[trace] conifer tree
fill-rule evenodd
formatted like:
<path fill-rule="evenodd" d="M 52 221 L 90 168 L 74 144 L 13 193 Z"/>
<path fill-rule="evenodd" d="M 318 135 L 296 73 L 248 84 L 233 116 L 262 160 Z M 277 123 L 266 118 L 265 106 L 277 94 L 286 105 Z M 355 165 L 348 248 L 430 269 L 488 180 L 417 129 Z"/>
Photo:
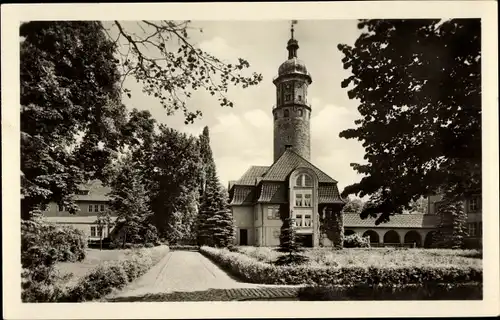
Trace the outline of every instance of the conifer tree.
<path fill-rule="evenodd" d="M 298 238 L 295 228 L 295 224 L 292 218 L 288 217 L 284 217 L 280 235 L 280 245 L 277 251 L 281 252 L 286 254 L 281 256 L 275 261 L 275 265 L 283 265 L 298 264 L 306 262 L 308 258 L 300 253 L 304 251 Z"/>
<path fill-rule="evenodd" d="M 201 158 L 204 163 L 200 189 L 201 197 L 198 219 L 198 244 L 212 246 L 228 246 L 234 238 L 233 220 L 230 212 L 228 209 L 228 196 L 227 192 L 218 179 L 215 164 L 210 146 L 209 129 L 205 127 L 200 138 L 200 146 Z"/>

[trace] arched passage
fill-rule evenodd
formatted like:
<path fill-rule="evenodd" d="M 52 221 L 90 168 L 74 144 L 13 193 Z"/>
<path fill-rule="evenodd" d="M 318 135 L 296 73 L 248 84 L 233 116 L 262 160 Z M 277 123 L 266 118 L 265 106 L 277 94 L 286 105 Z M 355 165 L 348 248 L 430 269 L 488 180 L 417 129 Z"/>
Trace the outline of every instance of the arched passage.
<path fill-rule="evenodd" d="M 347 229 L 349 230 L 345 230 L 344 233 L 344 235 L 347 236 L 355 234 L 355 231 L 351 230 Z"/>
<path fill-rule="evenodd" d="M 434 238 L 435 234 L 436 236 L 436 232 L 434 231 L 429 231 L 425 237 L 424 244 L 424 248 L 430 248 L 433 246 Z"/>
<path fill-rule="evenodd" d="M 416 244 L 416 247 L 421 247 L 422 241 L 422 239 L 420 235 L 417 231 L 413 230 L 411 230 L 406 233 L 404 237 L 404 243 L 407 244 Z"/>
<path fill-rule="evenodd" d="M 372 230 L 367 230 L 367 231 L 363 233 L 363 237 L 369 237 L 370 241 L 370 243 L 379 243 L 379 237 L 378 233 Z"/>
<path fill-rule="evenodd" d="M 394 230 L 390 230 L 385 233 L 383 240 L 385 244 L 393 244 L 400 243 L 400 238 L 399 234 L 395 231 Z"/>

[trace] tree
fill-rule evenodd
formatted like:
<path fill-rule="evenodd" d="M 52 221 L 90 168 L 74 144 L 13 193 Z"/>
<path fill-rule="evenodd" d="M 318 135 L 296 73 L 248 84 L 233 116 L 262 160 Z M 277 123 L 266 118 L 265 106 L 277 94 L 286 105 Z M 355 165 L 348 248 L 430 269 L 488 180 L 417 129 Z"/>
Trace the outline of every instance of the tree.
<path fill-rule="evenodd" d="M 363 209 L 364 203 L 361 199 L 355 198 L 349 198 L 346 204 L 342 209 L 342 214 L 349 213 L 353 214 L 357 214 L 361 213 L 362 209 Z"/>
<path fill-rule="evenodd" d="M 220 237 L 225 237 L 216 235 L 218 233 L 224 234 L 233 233 L 232 217 L 227 215 L 228 203 L 228 195 L 227 191 L 221 184 L 217 175 L 215 162 L 211 151 L 208 127 L 205 127 L 199 141 L 199 146 L 201 154 L 201 158 L 204 164 L 202 169 L 200 193 L 201 193 L 200 207 L 197 226 L 198 242 L 201 245 L 206 245 L 213 246 L 218 245 Z M 231 220 L 231 226 L 228 225 Z"/>
<path fill-rule="evenodd" d="M 125 157 L 122 161 L 121 169 L 116 179 L 112 184 L 110 207 L 117 217 L 116 222 L 116 226 L 123 234 L 122 243 L 123 247 L 127 243 L 144 244 L 148 242 L 155 242 L 157 235 L 156 229 L 151 223 L 152 212 L 150 206 L 148 193 L 141 181 L 140 173 L 134 167 L 130 162 L 130 158 Z"/>
<path fill-rule="evenodd" d="M 287 253 L 279 257 L 274 263 L 278 265 L 283 265 L 298 264 L 306 262 L 308 258 L 300 253 L 304 251 L 300 243 L 297 238 L 295 227 L 295 223 L 292 218 L 288 217 L 283 219 L 283 223 L 281 228 L 280 239 L 280 245 L 277 250 L 278 252 Z"/>
<path fill-rule="evenodd" d="M 481 192 L 481 24 L 480 19 L 454 19 L 445 21 L 413 19 L 409 20 L 361 20 L 358 27 L 364 31 L 352 47 L 342 44 L 337 47 L 345 55 L 342 60 L 345 69 L 350 69 L 353 74 L 342 82 L 342 88 L 350 87 L 348 97 L 359 101 L 358 109 L 362 118 L 355 121 L 357 128 L 341 131 L 340 137 L 362 141 L 366 152 L 367 164 L 350 164 L 356 171 L 364 176 L 360 182 L 348 186 L 343 190 L 342 195 L 356 194 L 360 196 L 370 195 L 370 205 L 365 207 L 361 213 L 361 217 L 374 216 L 377 224 L 388 221 L 391 215 L 409 208 L 411 202 L 444 189 L 448 190 L 446 197 L 452 200 L 466 197 L 471 194 Z"/>
<path fill-rule="evenodd" d="M 191 90 L 204 89 L 217 98 L 221 106 L 228 106 L 233 107 L 233 102 L 229 100 L 225 94 L 230 85 L 240 85 L 244 88 L 260 83 L 263 75 L 255 73 L 249 76 L 242 75 L 243 69 L 249 68 L 250 64 L 245 59 L 239 58 L 237 63 L 226 63 L 190 43 L 188 31 L 193 30 L 190 21 L 150 21 L 145 20 L 133 23 L 116 21 L 109 22 L 103 29 L 113 42 L 121 44 L 118 56 L 121 63 L 123 79 L 130 75 L 143 85 L 144 92 L 158 99 L 169 115 L 179 110 L 183 112 L 187 124 L 203 114 L 198 110 L 189 110 L 186 104 L 186 99 L 191 97 Z M 124 93 L 130 96 L 130 90 L 122 88 Z M 196 31 L 203 32 L 199 27 Z"/>
<path fill-rule="evenodd" d="M 192 238 L 194 231 L 185 228 L 193 225 L 196 217 L 198 185 L 199 177 L 202 165 L 200 159 L 200 154 L 196 138 L 161 125 L 153 150 L 151 165 L 153 169 L 151 195 L 151 204 L 154 215 L 154 222 L 162 237 L 168 238 L 169 242 L 175 243 L 184 238 Z"/>
<path fill-rule="evenodd" d="M 51 22 L 33 21 L 22 24 L 20 28 L 21 41 L 20 45 L 21 115 L 21 170 L 27 183 L 23 184 L 22 217 L 27 220 L 34 209 L 43 209 L 48 202 L 54 201 L 64 205 L 72 212 L 78 210 L 71 198 L 80 183 L 89 178 L 102 178 L 102 171 L 117 147 L 117 130 L 121 125 L 125 109 L 120 103 L 120 91 L 117 84 L 120 76 L 114 56 L 115 50 L 114 44 L 107 39 L 99 22 Z M 79 136 L 83 141 L 79 142 Z"/>
<path fill-rule="evenodd" d="M 234 234 L 234 223 L 231 211 L 227 209 L 214 212 L 207 220 L 207 223 L 210 227 L 211 237 L 211 244 L 215 247 L 228 247 L 232 245 L 235 239 Z"/>
<path fill-rule="evenodd" d="M 194 46 L 188 38 L 189 22 L 157 21 L 142 21 L 136 24 L 143 32 L 133 32 L 130 22 L 66 21 L 33 21 L 21 24 L 21 169 L 23 173 L 22 202 L 22 217 L 27 220 L 33 210 L 43 209 L 48 202 L 56 201 L 74 212 L 78 209 L 70 197 L 85 179 L 102 179 L 105 183 L 109 179 L 108 170 L 124 147 L 124 142 L 134 142 L 130 138 L 121 136 L 134 128 L 143 127 L 145 134 L 151 128 L 147 114 L 136 112 L 130 117 L 138 121 L 130 127 L 123 128 L 127 124 L 125 107 L 121 102 L 121 93 L 131 95 L 130 90 L 124 87 L 124 81 L 131 76 L 143 85 L 143 91 L 159 100 L 169 115 L 179 110 L 183 111 L 187 123 L 200 116 L 201 112 L 187 109 L 186 101 L 192 91 L 202 88 L 217 96 L 221 105 L 234 106 L 225 96 L 230 85 L 246 87 L 259 83 L 263 77 L 257 73 L 245 77 L 242 73 L 250 65 L 245 59 L 238 59 L 237 63 L 226 63 Z"/>

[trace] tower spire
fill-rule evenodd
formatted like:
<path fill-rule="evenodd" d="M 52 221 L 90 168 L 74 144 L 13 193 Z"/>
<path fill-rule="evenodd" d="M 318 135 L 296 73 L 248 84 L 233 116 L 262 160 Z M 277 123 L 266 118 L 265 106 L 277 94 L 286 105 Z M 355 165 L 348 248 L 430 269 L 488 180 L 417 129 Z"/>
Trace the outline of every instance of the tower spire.
<path fill-rule="evenodd" d="M 296 58 L 297 56 L 297 49 L 299 48 L 298 43 L 296 39 L 294 39 L 294 25 L 298 23 L 298 21 L 296 20 L 292 20 L 291 23 L 291 30 L 290 28 L 291 33 L 291 37 L 289 41 L 288 42 L 287 49 L 289 53 L 288 58 L 289 59 Z"/>

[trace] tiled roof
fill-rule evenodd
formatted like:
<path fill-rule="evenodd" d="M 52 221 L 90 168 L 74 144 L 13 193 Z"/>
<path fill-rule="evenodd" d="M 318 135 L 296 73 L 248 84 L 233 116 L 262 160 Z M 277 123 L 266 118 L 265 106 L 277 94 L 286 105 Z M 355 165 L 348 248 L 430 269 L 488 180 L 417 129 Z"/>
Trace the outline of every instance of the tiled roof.
<path fill-rule="evenodd" d="M 275 163 L 268 170 L 263 177 L 263 180 L 272 181 L 285 181 L 290 173 L 295 169 L 299 167 L 304 167 L 312 169 L 316 174 L 318 176 L 319 182 L 333 183 L 337 182 L 322 171 L 316 167 L 308 161 L 290 149 L 287 149 Z"/>
<path fill-rule="evenodd" d="M 319 203 L 334 203 L 338 202 L 342 203 L 344 202 L 341 198 L 339 194 L 338 188 L 336 184 L 325 184 L 323 185 L 319 185 L 318 193 Z"/>
<path fill-rule="evenodd" d="M 344 227 L 368 227 L 379 228 L 383 227 L 394 228 L 435 228 L 439 223 L 439 216 L 435 215 L 423 214 L 397 214 L 390 217 L 390 221 L 386 223 L 382 223 L 377 226 L 375 223 L 375 218 L 369 217 L 365 219 L 360 218 L 359 214 L 344 214 Z"/>
<path fill-rule="evenodd" d="M 253 204 L 255 196 L 255 187 L 253 186 L 245 186 L 235 185 L 232 191 L 232 198 L 230 204 L 231 205 L 236 205 Z"/>
<path fill-rule="evenodd" d="M 80 201 L 110 201 L 110 197 L 107 195 L 111 192 L 111 188 L 103 186 L 101 181 L 97 180 L 94 180 L 80 186 L 79 189 L 82 190 L 88 190 L 88 195 L 75 195 L 73 199 Z"/>
<path fill-rule="evenodd" d="M 287 197 L 286 193 L 287 189 L 284 183 L 268 183 L 264 182 L 260 188 L 260 195 L 257 201 L 258 202 L 284 203 L 288 202 L 287 201 Z"/>
<path fill-rule="evenodd" d="M 239 180 L 234 183 L 237 185 L 256 185 L 256 180 L 261 177 L 266 173 L 269 168 L 268 166 L 251 166 L 243 175 Z"/>

